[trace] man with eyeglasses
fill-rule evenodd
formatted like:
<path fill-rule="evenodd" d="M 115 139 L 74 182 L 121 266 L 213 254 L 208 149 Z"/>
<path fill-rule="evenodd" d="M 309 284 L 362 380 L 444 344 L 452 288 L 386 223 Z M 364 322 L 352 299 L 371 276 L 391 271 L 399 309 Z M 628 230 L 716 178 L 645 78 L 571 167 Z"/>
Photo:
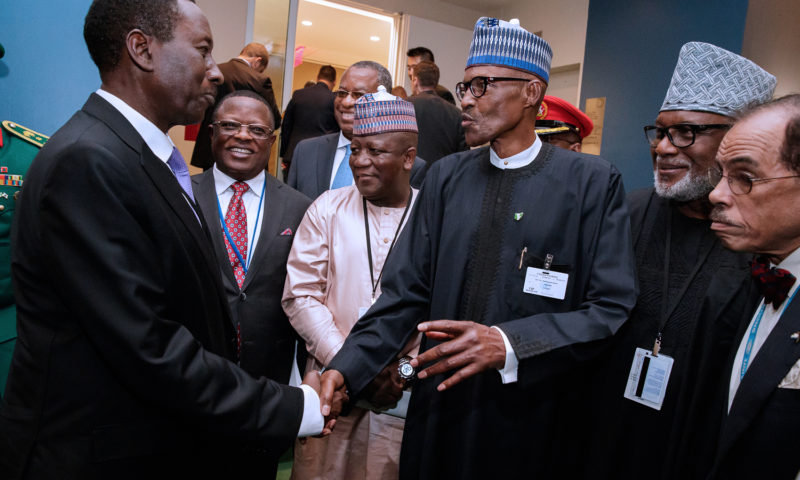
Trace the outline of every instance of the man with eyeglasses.
<path fill-rule="evenodd" d="M 340 128 L 340 132 L 304 140 L 297 144 L 293 156 L 293 165 L 290 171 L 287 183 L 313 200 L 327 190 L 341 188 L 353 184 L 353 175 L 349 165 L 350 147 L 352 136 L 354 112 L 354 106 L 357 100 L 367 93 L 376 93 L 380 84 L 389 92 L 392 88 L 392 77 L 384 66 L 372 61 L 359 61 L 349 67 L 342 76 L 334 102 L 334 115 Z M 417 157 L 411 175 L 411 184 L 418 189 L 425 176 L 424 160 Z"/>
<path fill-rule="evenodd" d="M 296 230 L 310 202 L 308 198 L 267 173 L 266 167 L 275 138 L 273 112 L 262 96 L 248 90 L 237 90 L 223 98 L 213 111 L 209 134 L 214 163 L 212 168 L 192 178 L 192 187 L 208 226 L 236 334 L 240 366 L 255 378 L 266 377 L 283 384 L 289 383 L 297 337 L 280 305 L 286 272 L 286 263 Z M 278 456 L 283 452 L 244 450 L 240 462 L 249 461 L 252 467 L 271 479 L 276 475 Z"/>
<path fill-rule="evenodd" d="M 564 466 L 561 460 L 576 439 L 559 443 L 562 401 L 571 396 L 586 394 L 585 386 L 572 381 L 594 349 L 588 343 L 611 336 L 626 319 L 636 300 L 629 223 L 620 173 L 605 160 L 543 144 L 534 131 L 536 116 L 548 82 L 552 50 L 545 40 L 521 28 L 518 21 L 507 22 L 485 17 L 477 20 L 463 81 L 457 85 L 467 143 L 472 146 L 490 145 L 441 158 L 429 170 L 414 213 L 383 273 L 381 297 L 357 323 L 323 375 L 323 413 L 335 415 L 342 405 L 329 399 L 334 390 L 358 398 L 371 379 L 400 352 L 412 334 L 424 331 L 420 355 L 409 364 L 419 370 L 409 406 L 401 455 L 400 477 L 408 479 L 451 478 L 556 478 Z"/>
<path fill-rule="evenodd" d="M 714 441 L 699 442 L 720 423 L 696 416 L 707 397 L 716 393 L 708 388 L 719 375 L 747 297 L 742 292 L 749 277 L 745 258 L 724 248 L 710 230 L 708 193 L 712 190 L 707 175 L 720 143 L 738 111 L 752 103 L 761 103 L 771 98 L 776 78 L 745 58 L 713 45 L 692 41 L 683 45 L 663 104 L 654 124 L 643 128 L 651 150 L 654 172 L 654 187 L 630 193 L 629 198 L 639 293 L 638 301 L 629 321 L 621 328 L 593 378 L 593 391 L 598 392 L 585 403 L 586 419 L 579 419 L 576 431 L 590 431 L 582 473 L 589 478 L 638 479 L 644 471 L 657 471 L 659 478 L 702 478 L 713 452 Z"/>
<path fill-rule="evenodd" d="M 738 332 L 721 378 L 725 393 L 710 411 L 723 413 L 724 418 L 710 479 L 754 478 L 795 479 L 800 471 L 800 408 L 800 301 L 795 301 L 800 273 L 800 120 L 800 95 L 795 94 L 764 104 L 745 113 L 722 141 L 708 179 L 715 187 L 708 197 L 713 205 L 711 228 L 725 246 L 735 251 L 756 254 L 751 264 L 756 293 Z"/>
<path fill-rule="evenodd" d="M 269 62 L 269 54 L 264 44 L 253 42 L 246 45 L 238 56 L 226 62 L 219 64 L 219 68 L 223 76 L 223 83 L 219 86 L 216 98 L 218 101 L 231 92 L 239 90 L 247 90 L 255 92 L 262 96 L 268 103 L 276 120 L 275 125 L 276 130 L 281 126 L 281 113 L 276 101 L 271 79 L 264 74 Z M 200 126 L 191 158 L 191 165 L 207 170 L 213 165 L 213 156 L 211 150 L 209 130 L 213 108 L 209 108 L 206 112 Z"/>

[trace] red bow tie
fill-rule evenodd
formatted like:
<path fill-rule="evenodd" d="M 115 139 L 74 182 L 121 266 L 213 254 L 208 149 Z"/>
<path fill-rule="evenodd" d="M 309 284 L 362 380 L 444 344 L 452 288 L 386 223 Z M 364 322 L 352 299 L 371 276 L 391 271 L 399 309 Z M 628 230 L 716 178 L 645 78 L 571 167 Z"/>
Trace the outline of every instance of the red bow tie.
<path fill-rule="evenodd" d="M 757 281 L 760 291 L 764 297 L 765 304 L 771 303 L 776 310 L 787 298 L 788 293 L 795 282 L 796 277 L 786 270 L 774 267 L 770 267 L 768 260 L 764 257 L 758 257 L 750 262 L 751 268 L 751 275 Z"/>

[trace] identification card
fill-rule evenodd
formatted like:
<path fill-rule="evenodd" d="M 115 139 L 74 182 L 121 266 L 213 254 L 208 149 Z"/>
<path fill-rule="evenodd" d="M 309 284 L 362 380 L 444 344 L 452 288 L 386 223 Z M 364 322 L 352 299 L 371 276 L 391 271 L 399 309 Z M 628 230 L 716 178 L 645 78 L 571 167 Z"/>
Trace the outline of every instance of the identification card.
<path fill-rule="evenodd" d="M 358 310 L 358 319 L 359 319 L 368 311 L 370 307 L 360 307 Z"/>
<path fill-rule="evenodd" d="M 664 400 L 669 378 L 674 361 L 674 359 L 663 354 L 656 356 L 649 350 L 637 348 L 634 357 L 624 395 L 625 398 L 660 411 Z"/>
<path fill-rule="evenodd" d="M 528 266 L 523 291 L 526 293 L 564 300 L 569 274 L 558 272 L 536 268 Z"/>

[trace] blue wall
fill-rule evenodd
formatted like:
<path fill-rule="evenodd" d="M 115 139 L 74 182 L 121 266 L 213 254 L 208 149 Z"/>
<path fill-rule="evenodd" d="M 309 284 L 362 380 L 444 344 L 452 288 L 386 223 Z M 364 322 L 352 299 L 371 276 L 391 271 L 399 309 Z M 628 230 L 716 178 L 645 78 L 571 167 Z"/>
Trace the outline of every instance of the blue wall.
<path fill-rule="evenodd" d="M 4 2 L 0 16 L 0 41 L 7 52 L 0 62 L 0 120 L 11 120 L 50 136 L 82 106 L 88 95 L 100 86 L 100 78 L 85 46 L 82 34 L 84 18 L 91 4 L 91 0 L 34 0 L 12 1 Z"/>
<path fill-rule="evenodd" d="M 702 41 L 714 44 L 736 53 L 741 51 L 748 0 L 590 0 L 581 92 L 581 106 L 585 108 L 585 98 L 607 97 L 604 121 L 601 155 L 616 165 L 622 172 L 627 191 L 652 185 L 652 164 L 642 127 L 653 123 L 663 101 L 681 45 L 689 41 Z"/>

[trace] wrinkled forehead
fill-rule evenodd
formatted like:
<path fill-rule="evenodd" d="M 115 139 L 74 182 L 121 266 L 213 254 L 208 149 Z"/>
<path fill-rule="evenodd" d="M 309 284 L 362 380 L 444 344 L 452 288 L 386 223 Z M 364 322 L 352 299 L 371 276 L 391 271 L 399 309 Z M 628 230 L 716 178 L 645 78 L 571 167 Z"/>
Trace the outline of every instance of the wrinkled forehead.
<path fill-rule="evenodd" d="M 783 142 L 785 122 L 773 116 L 756 115 L 745 119 L 735 124 L 722 140 L 716 155 L 717 161 L 724 166 L 745 165 L 758 168 L 768 168 L 773 166 L 780 160 L 780 147 Z"/>

